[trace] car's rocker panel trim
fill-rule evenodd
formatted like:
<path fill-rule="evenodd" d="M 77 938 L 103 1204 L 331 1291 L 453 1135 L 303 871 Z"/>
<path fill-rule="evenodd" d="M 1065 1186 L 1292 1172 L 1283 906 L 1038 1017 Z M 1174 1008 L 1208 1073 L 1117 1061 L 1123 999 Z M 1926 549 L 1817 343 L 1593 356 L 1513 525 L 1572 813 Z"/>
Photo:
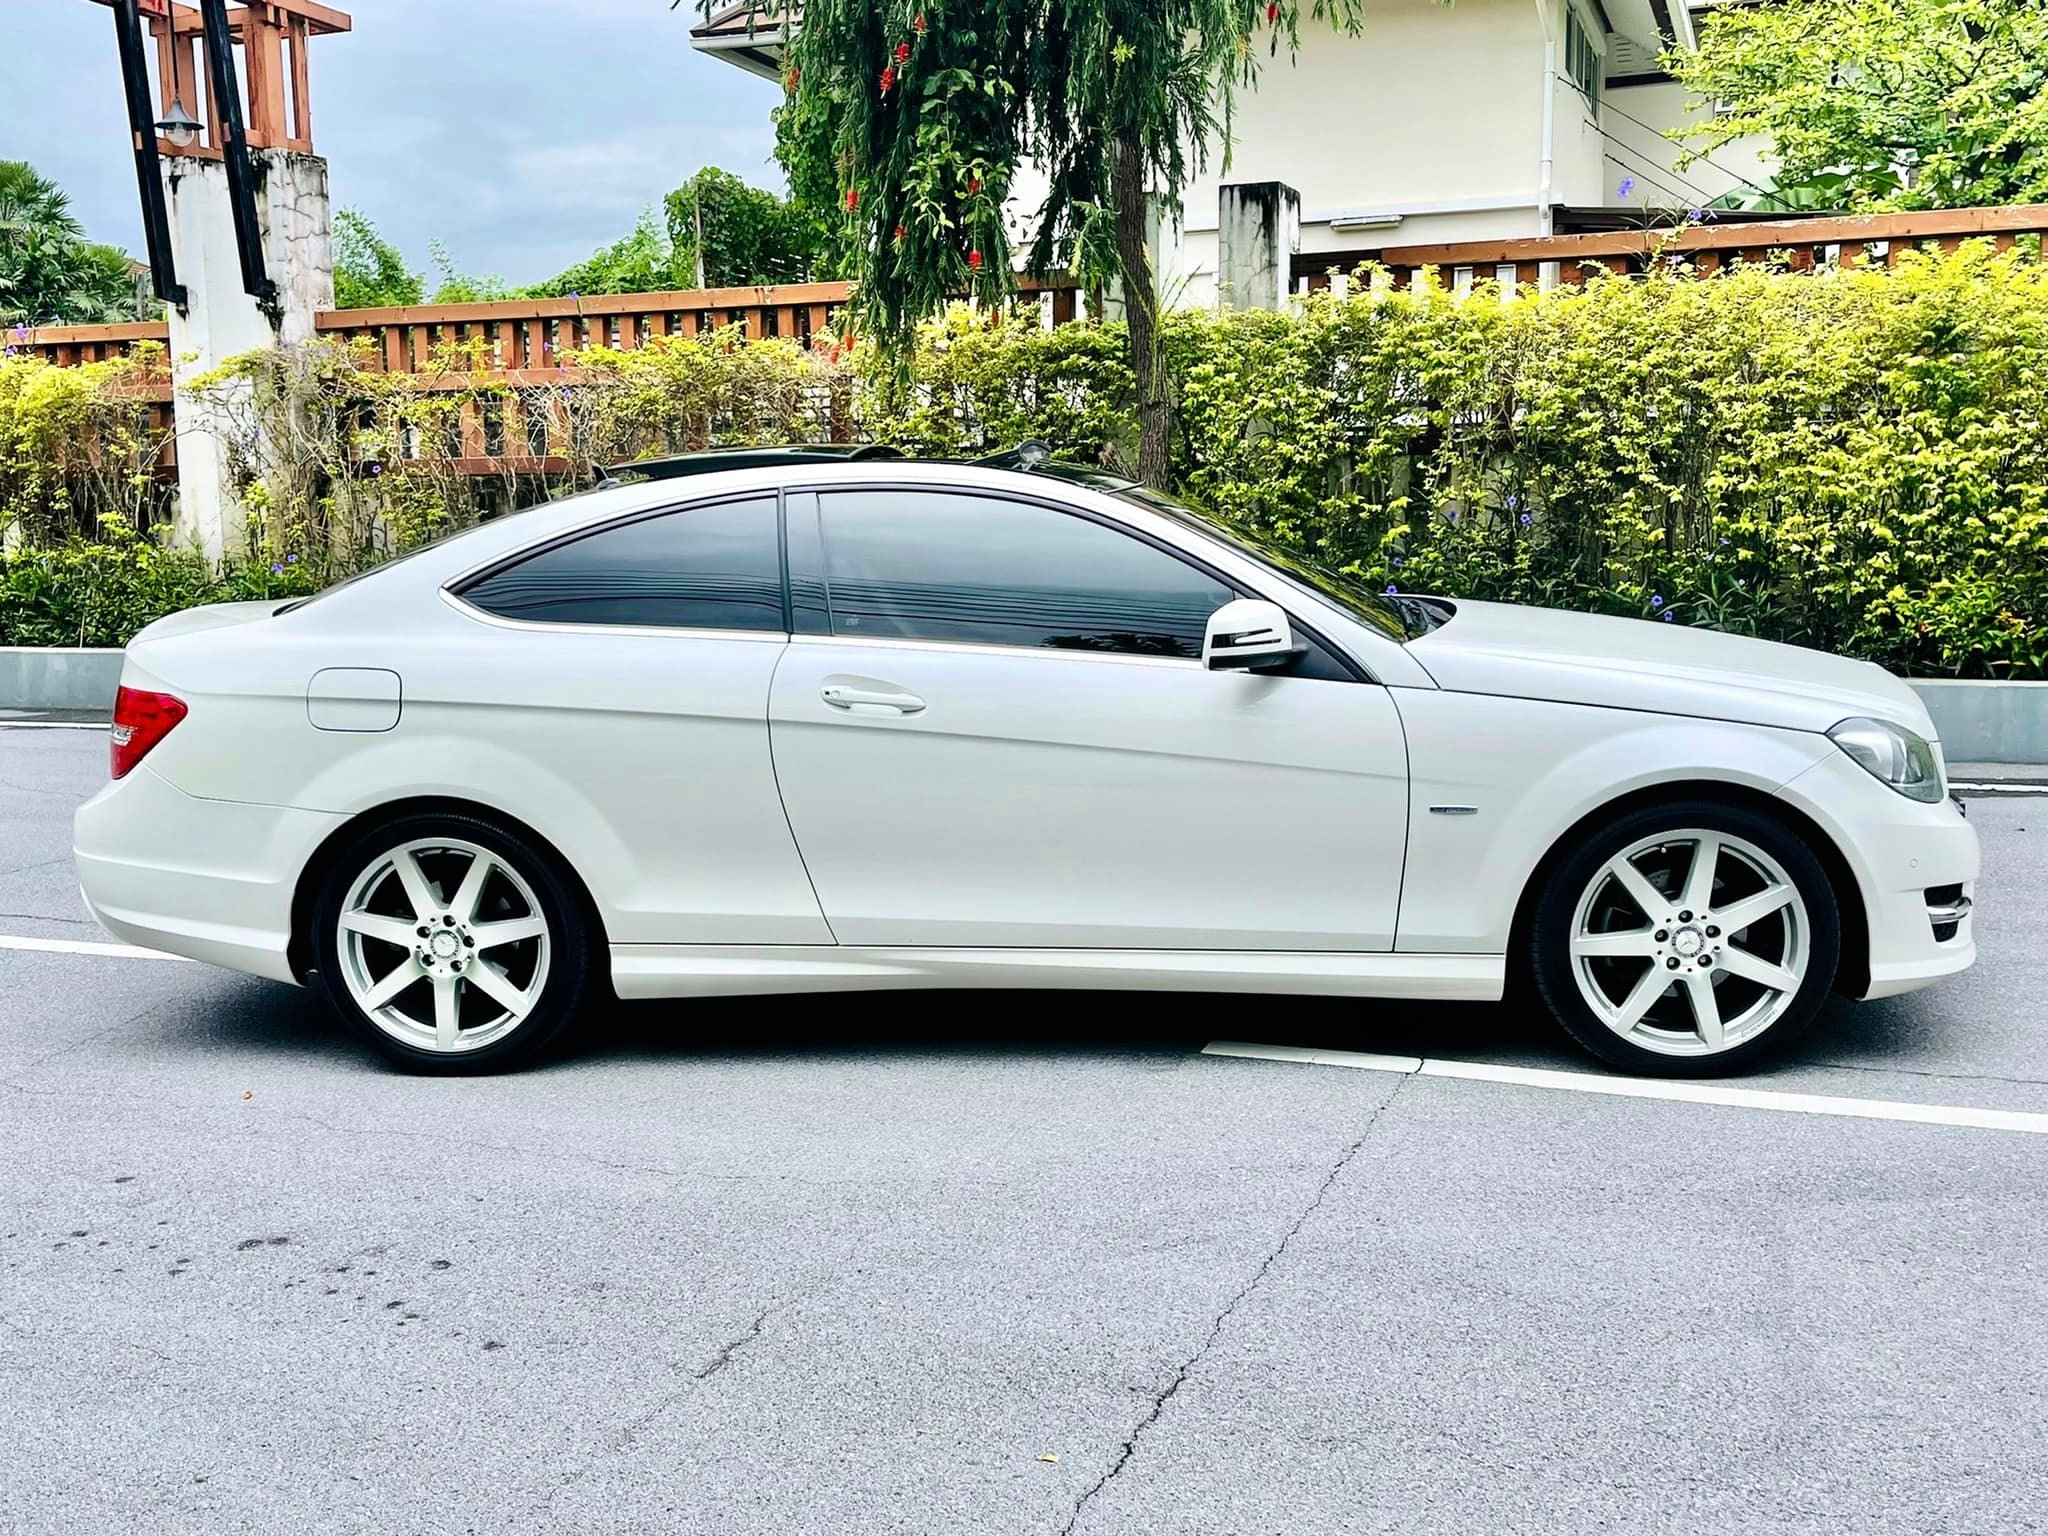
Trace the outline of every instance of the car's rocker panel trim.
<path fill-rule="evenodd" d="M 612 978 L 619 997 L 629 999 L 932 987 L 1242 992 L 1445 1001 L 1498 1001 L 1504 994 L 1505 957 L 1496 955 L 1312 951 L 1108 950 L 954 947 L 611 945 Z"/>

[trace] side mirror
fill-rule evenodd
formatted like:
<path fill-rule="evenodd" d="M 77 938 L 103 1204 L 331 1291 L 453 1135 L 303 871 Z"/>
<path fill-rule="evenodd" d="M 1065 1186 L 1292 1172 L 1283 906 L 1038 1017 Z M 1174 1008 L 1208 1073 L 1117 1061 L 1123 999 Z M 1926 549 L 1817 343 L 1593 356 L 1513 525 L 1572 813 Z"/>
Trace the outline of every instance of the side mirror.
<path fill-rule="evenodd" d="M 1203 665 L 1209 670 L 1257 670 L 1282 667 L 1306 649 L 1295 643 L 1286 613 L 1277 604 L 1257 599 L 1235 599 L 1215 611 L 1207 621 L 1202 652 Z"/>

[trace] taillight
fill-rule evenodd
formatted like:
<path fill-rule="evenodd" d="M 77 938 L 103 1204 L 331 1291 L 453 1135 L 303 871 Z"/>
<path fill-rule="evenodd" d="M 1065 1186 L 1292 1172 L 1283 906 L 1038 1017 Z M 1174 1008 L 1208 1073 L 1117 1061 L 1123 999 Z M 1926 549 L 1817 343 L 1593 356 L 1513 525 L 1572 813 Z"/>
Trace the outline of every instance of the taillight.
<path fill-rule="evenodd" d="M 110 736 L 110 763 L 112 779 L 119 780 L 137 765 L 189 713 L 186 704 L 175 696 L 121 686 L 117 693 Z"/>

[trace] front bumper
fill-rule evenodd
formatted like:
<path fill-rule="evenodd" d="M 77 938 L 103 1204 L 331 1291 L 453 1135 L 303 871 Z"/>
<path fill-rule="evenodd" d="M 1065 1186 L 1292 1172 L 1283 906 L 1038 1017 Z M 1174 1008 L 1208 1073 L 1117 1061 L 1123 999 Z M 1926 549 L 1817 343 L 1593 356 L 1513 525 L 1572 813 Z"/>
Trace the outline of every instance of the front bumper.
<path fill-rule="evenodd" d="M 1946 800 L 1934 806 L 1911 801 L 1885 787 L 1841 752 L 1833 752 L 1785 786 L 1779 795 L 1806 813 L 1828 833 L 1850 867 L 1861 895 L 1868 938 L 1868 980 L 1856 994 L 1866 1000 L 1910 992 L 1971 967 L 1976 955 L 1969 907 L 1980 868 L 1979 838 L 1958 804 Z"/>
<path fill-rule="evenodd" d="M 321 842 L 347 818 L 336 814 L 198 798 L 180 790 L 142 764 L 122 780 L 110 782 L 78 810 L 74 822 L 74 855 L 81 891 L 90 914 L 117 939 L 280 981 L 296 982 L 288 956 L 293 898 L 300 874 Z"/>

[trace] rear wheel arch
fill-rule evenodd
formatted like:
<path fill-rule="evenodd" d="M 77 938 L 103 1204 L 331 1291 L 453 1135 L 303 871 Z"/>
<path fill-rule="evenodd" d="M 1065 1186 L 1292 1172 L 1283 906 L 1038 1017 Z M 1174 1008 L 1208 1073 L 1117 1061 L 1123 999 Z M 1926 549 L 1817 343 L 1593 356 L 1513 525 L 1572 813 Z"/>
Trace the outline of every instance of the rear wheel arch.
<path fill-rule="evenodd" d="M 1833 983 L 1835 991 L 1858 997 L 1869 985 L 1868 916 L 1861 888 L 1847 860 L 1831 836 L 1799 808 L 1773 795 L 1729 781 L 1684 779 L 1647 786 L 1603 803 L 1579 818 L 1550 844 L 1523 885 L 1510 930 L 1508 953 L 1511 973 L 1519 983 L 1528 981 L 1529 941 L 1537 904 L 1555 869 L 1584 839 L 1589 831 L 1629 814 L 1661 804 L 1703 800 L 1723 802 L 1775 820 L 1802 840 L 1822 867 L 1835 898 L 1841 934 L 1840 955 Z"/>
<path fill-rule="evenodd" d="M 610 949 L 601 911 L 581 874 L 554 841 L 528 823 L 483 803 L 450 796 L 426 796 L 395 800 L 359 812 L 332 830 L 307 861 L 294 888 L 288 958 L 294 975 L 303 983 L 314 968 L 313 920 L 325 884 L 340 854 L 368 829 L 422 814 L 452 814 L 472 817 L 498 826 L 527 842 L 549 860 L 553 870 L 575 896 L 593 939 L 595 971 L 610 992 L 610 965 L 602 963 Z"/>

